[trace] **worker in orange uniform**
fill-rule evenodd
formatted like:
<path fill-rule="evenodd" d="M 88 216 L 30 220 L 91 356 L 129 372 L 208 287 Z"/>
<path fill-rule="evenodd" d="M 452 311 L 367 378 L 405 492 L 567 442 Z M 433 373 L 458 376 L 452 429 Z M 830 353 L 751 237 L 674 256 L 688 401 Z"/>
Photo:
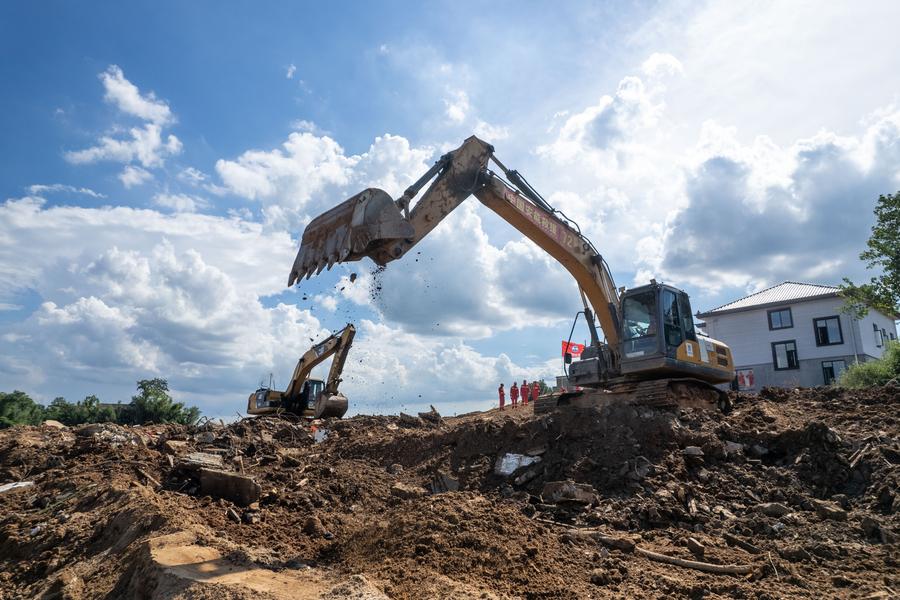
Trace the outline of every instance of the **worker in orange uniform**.
<path fill-rule="evenodd" d="M 523 406 L 527 406 L 529 399 L 530 392 L 530 388 L 526 380 L 523 379 L 523 381 L 520 387 L 520 393 L 522 398 Z"/>
<path fill-rule="evenodd" d="M 538 380 L 535 380 L 532 384 L 531 397 L 533 402 L 535 402 L 540 394 L 540 385 Z"/>
<path fill-rule="evenodd" d="M 505 402 L 505 394 L 504 385 L 505 384 L 501 383 L 498 389 L 499 399 L 499 408 L 501 411 L 504 410 Z"/>
<path fill-rule="evenodd" d="M 513 408 L 517 407 L 519 396 L 519 390 L 516 382 L 514 381 L 509 391 L 510 395 L 511 404 Z"/>

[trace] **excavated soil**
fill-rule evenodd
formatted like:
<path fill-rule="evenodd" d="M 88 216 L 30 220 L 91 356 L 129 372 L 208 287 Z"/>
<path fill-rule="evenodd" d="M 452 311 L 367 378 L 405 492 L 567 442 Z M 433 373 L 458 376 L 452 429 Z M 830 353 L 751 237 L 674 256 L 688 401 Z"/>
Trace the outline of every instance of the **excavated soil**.
<path fill-rule="evenodd" d="M 309 424 L 281 418 L 246 419 L 229 425 L 120 427 L 115 425 L 19 427 L 0 432 L 0 483 L 33 482 L 0 492 L 0 598 L 362 598 L 890 598 L 900 594 L 900 389 L 889 387 L 854 392 L 831 389 L 766 390 L 760 395 L 734 395 L 734 411 L 726 415 L 691 410 L 673 411 L 627 406 L 565 410 L 536 416 L 526 408 L 443 419 L 436 414 L 360 417 Z M 195 464 L 197 451 L 222 462 L 221 471 L 253 477 L 256 500 L 204 492 Z M 715 573 L 649 559 L 646 551 L 727 570 L 737 573 Z"/>

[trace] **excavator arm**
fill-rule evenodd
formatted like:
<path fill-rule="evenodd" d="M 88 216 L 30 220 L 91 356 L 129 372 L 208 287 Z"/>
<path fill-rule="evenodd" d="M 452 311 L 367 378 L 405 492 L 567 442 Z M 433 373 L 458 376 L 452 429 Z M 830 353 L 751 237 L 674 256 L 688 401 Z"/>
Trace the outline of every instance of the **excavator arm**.
<path fill-rule="evenodd" d="M 284 395 L 292 397 L 300 392 L 301 385 L 308 379 L 313 369 L 333 355 L 337 354 L 332 363 L 326 385 L 326 391 L 330 390 L 335 394 L 341 380 L 340 376 L 355 333 L 355 327 L 349 323 L 345 328 L 312 347 L 299 359 Z"/>
<path fill-rule="evenodd" d="M 618 298 L 614 281 L 604 260 L 575 224 L 564 218 L 531 189 L 517 173 L 509 170 L 493 156 L 493 147 L 472 135 L 457 149 L 445 155 L 395 202 L 386 202 L 390 197 L 380 190 L 370 188 L 312 221 L 304 233 L 299 251 L 289 278 L 289 284 L 330 267 L 336 262 L 349 262 L 367 256 L 380 265 L 401 258 L 467 198 L 472 195 L 562 264 L 576 280 L 584 300 L 593 342 L 598 342 L 591 313 L 596 315 L 608 343 L 615 348 L 618 343 Z M 488 161 L 493 160 L 510 180 L 519 184 L 521 191 L 506 183 L 488 168 Z M 435 179 L 411 210 L 410 202 L 431 179 Z M 404 225 L 409 226 L 401 237 L 387 237 L 388 232 L 399 232 Z"/>

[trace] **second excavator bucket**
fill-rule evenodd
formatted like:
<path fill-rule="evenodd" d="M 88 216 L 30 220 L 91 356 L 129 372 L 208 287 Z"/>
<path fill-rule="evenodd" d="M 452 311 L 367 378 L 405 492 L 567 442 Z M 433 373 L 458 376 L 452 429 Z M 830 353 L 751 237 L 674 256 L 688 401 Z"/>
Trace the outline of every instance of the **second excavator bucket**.
<path fill-rule="evenodd" d="M 368 188 L 312 220 L 307 226 L 301 239 L 301 245 L 289 277 L 289 286 L 303 278 L 308 278 L 337 263 L 355 261 L 368 256 L 380 264 L 384 262 L 379 251 L 387 242 L 413 237 L 414 228 L 403 216 L 393 199 L 385 191 L 375 188 Z"/>

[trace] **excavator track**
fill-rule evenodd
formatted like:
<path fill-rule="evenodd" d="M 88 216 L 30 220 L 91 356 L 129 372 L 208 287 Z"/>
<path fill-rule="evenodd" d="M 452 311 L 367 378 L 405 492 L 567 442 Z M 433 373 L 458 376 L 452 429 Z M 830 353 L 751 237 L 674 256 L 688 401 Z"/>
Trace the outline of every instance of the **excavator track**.
<path fill-rule="evenodd" d="M 538 397 L 534 404 L 534 412 L 538 414 L 551 412 L 558 409 L 568 407 L 584 408 L 599 407 L 611 404 L 626 404 L 663 409 L 694 408 L 709 410 L 718 410 L 726 414 L 730 409 L 730 404 L 726 393 L 704 381 L 690 378 L 675 378 L 632 382 L 618 382 L 611 385 L 606 389 L 586 389 L 574 392 L 556 392 Z"/>

